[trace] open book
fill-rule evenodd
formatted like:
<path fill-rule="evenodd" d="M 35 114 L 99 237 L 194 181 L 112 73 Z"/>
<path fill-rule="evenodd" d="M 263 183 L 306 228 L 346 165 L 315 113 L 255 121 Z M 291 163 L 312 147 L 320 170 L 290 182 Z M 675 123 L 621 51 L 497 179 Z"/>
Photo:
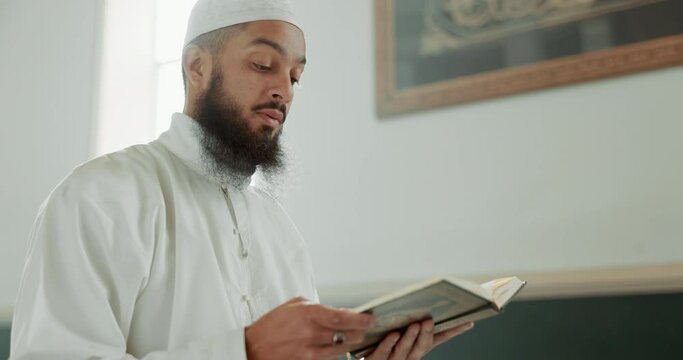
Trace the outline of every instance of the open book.
<path fill-rule="evenodd" d="M 381 297 L 353 309 L 358 312 L 372 313 L 375 317 L 376 325 L 368 331 L 366 339 L 352 350 L 351 354 L 358 358 L 368 355 L 389 332 L 397 330 L 402 332 L 409 324 L 430 318 L 434 320 L 435 325 L 434 334 L 438 333 L 472 321 L 476 321 L 499 314 L 507 303 L 523 288 L 526 282 L 514 277 L 501 278 L 480 285 L 476 283 L 460 279 L 447 277 L 441 277 L 418 283 L 395 292 Z"/>

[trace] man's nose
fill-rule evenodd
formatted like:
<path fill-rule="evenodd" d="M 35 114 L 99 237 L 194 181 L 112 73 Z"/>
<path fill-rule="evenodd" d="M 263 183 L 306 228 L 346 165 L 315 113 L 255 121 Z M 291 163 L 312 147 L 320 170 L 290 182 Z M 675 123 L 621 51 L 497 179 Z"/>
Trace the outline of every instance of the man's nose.
<path fill-rule="evenodd" d="M 290 76 L 287 74 L 278 76 L 276 80 L 272 83 L 269 91 L 270 95 L 273 99 L 281 102 L 288 103 L 292 101 L 294 95 L 293 86 Z"/>

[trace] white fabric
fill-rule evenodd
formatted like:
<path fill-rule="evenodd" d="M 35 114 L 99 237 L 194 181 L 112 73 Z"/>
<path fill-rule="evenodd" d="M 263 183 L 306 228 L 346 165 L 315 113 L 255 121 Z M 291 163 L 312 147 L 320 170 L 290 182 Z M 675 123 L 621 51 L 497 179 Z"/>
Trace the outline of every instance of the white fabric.
<path fill-rule="evenodd" d="M 291 7 L 289 0 L 198 0 L 191 12 L 188 23 L 184 46 L 188 44 L 198 36 L 224 27 L 260 20 L 278 20 L 287 22 L 292 24 L 303 30 L 302 26 L 293 13 Z"/>
<path fill-rule="evenodd" d="M 175 114 L 170 129 L 149 145 L 139 145 L 98 158 L 75 169 L 49 196 L 40 209 L 30 237 L 30 244 L 12 326 L 11 360 L 146 359 L 245 359 L 244 327 L 276 306 L 296 296 L 303 296 L 317 302 L 309 256 L 303 240 L 282 208 L 267 194 L 251 186 L 241 190 L 227 187 L 235 208 L 237 220 L 248 254 L 247 258 L 240 257 L 240 246 L 221 186 L 201 171 L 196 122 L 183 114 Z"/>

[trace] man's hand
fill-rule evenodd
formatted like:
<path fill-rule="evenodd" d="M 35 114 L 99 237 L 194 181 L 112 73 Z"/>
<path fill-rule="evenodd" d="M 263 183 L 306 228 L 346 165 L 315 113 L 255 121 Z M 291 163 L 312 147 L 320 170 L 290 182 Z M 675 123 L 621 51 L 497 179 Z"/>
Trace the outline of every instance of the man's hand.
<path fill-rule="evenodd" d="M 420 359 L 435 347 L 445 342 L 453 337 L 461 334 L 470 329 L 475 325 L 471 322 L 435 335 L 433 334 L 434 326 L 434 321 L 430 319 L 417 323 L 411 324 L 406 330 L 402 336 L 396 332 L 388 334 L 374 351 L 366 360 L 415 360 Z"/>
<path fill-rule="evenodd" d="M 306 299 L 298 297 L 291 300 L 268 313 L 245 329 L 245 337 L 247 356 L 249 360 L 309 359 L 314 360 L 336 359 L 347 352 L 351 345 L 359 343 L 364 339 L 366 332 L 373 323 L 372 315 L 355 313 L 349 310 L 341 310 L 308 302 Z M 343 344 L 336 345 L 332 343 L 336 331 L 343 331 L 345 338 Z"/>

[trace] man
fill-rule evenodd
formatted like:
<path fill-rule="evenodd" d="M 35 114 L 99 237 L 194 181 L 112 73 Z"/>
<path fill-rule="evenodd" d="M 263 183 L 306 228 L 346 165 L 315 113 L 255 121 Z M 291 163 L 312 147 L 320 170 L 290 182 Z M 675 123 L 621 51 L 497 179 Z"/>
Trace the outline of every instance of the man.
<path fill-rule="evenodd" d="M 318 305 L 309 255 L 303 241 L 283 209 L 265 192 L 250 185 L 250 177 L 259 169 L 269 181 L 275 181 L 282 168 L 282 154 L 278 140 L 293 99 L 293 85 L 300 79 L 306 64 L 304 35 L 285 1 L 247 0 L 199 0 L 191 15 L 182 60 L 186 89 L 185 113 L 174 115 L 170 129 L 150 144 L 134 146 L 96 159 L 76 168 L 49 196 L 40 209 L 32 233 L 12 329 L 11 359 L 334 359 L 362 340 L 373 317 Z M 436 344 L 463 331 L 464 327 L 434 337 L 432 320 L 411 325 L 404 334 L 390 334 L 368 360 L 420 358 Z"/>

